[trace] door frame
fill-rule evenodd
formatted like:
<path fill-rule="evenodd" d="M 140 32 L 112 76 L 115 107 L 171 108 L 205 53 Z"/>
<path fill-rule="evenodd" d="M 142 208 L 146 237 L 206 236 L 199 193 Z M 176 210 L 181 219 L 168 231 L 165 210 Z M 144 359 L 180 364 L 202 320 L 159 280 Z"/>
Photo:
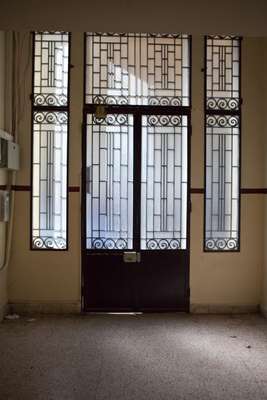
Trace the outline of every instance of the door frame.
<path fill-rule="evenodd" d="M 187 239 L 188 265 L 185 277 L 185 284 L 187 289 L 186 304 L 185 309 L 181 311 L 190 312 L 190 253 L 191 233 L 190 229 L 191 225 L 191 213 L 192 209 L 191 204 L 191 138 L 192 134 L 191 117 L 191 106 L 166 106 L 162 105 L 158 106 L 142 105 L 131 105 L 89 104 L 84 106 L 83 113 L 81 151 L 82 157 L 81 191 L 81 311 L 86 313 L 91 312 L 95 312 L 95 310 L 90 311 L 85 310 L 84 297 L 84 280 L 86 264 L 86 217 L 86 161 L 87 129 L 86 118 L 88 114 L 95 114 L 97 107 L 102 106 L 107 114 L 129 114 L 134 116 L 134 130 L 135 128 L 136 121 L 139 117 L 139 122 L 143 115 L 186 115 L 188 119 L 187 148 Z M 158 309 L 153 312 L 166 312 L 166 310 Z M 140 196 L 140 189 L 136 195 Z M 134 159 L 134 166 L 137 160 Z M 135 156 L 138 158 L 138 154 Z"/>

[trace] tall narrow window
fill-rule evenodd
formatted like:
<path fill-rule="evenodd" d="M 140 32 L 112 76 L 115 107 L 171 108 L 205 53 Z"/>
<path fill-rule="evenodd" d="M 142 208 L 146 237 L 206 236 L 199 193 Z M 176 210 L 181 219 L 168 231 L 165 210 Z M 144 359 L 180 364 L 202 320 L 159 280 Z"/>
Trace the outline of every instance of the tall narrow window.
<path fill-rule="evenodd" d="M 240 37 L 224 36 L 207 36 L 205 40 L 205 156 L 205 224 L 204 251 L 239 251 L 240 243 L 240 139 L 241 115 L 240 76 L 240 67 L 241 41 Z"/>
<path fill-rule="evenodd" d="M 31 243 L 32 249 L 67 249 L 67 182 L 68 138 L 69 106 L 69 51 L 70 41 L 69 34 L 65 32 L 43 32 L 34 34 L 32 114 L 32 206 L 32 232 Z"/>

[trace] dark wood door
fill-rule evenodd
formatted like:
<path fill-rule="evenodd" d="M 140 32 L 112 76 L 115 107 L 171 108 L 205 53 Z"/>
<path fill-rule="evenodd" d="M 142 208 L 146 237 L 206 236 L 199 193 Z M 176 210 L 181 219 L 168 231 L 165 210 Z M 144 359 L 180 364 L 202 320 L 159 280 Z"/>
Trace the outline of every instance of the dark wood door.
<path fill-rule="evenodd" d="M 187 311 L 189 302 L 189 217 L 189 133 L 189 117 L 186 113 L 180 114 L 171 109 L 143 107 L 122 107 L 108 107 L 104 115 L 94 114 L 94 110 L 85 114 L 85 124 L 83 146 L 83 199 L 82 216 L 83 238 L 82 258 L 83 276 L 83 311 Z"/>

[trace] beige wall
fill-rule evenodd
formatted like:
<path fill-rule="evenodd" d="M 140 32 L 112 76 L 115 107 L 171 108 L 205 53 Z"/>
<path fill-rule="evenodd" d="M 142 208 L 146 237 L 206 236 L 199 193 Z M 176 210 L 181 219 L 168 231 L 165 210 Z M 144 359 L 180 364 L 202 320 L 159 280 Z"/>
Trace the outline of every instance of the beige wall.
<path fill-rule="evenodd" d="M 203 194 L 192 194 L 193 210 L 191 216 L 191 255 L 190 278 L 192 308 L 214 306 L 222 307 L 227 306 L 256 306 L 260 303 L 263 259 L 263 230 L 264 196 L 259 194 L 242 194 L 241 231 L 241 253 L 217 254 L 203 253 Z M 80 250 L 80 193 L 69 193 L 69 252 L 29 251 L 30 215 L 29 205 L 30 197 L 29 192 L 16 192 L 14 229 L 8 289 L 9 302 L 15 304 L 38 304 L 53 305 L 58 310 L 67 309 L 78 310 L 80 300 L 80 273 L 81 269 Z M 242 147 L 242 188 L 260 188 L 264 186 L 264 151 L 263 147 L 264 133 L 262 80 L 263 72 L 263 53 L 264 43 L 263 39 L 243 39 L 243 81 L 242 94 L 244 99 L 243 112 Z M 82 86 L 83 82 L 83 33 L 72 33 L 72 47 L 71 94 L 70 161 L 70 185 L 80 185 L 81 159 Z M 192 188 L 203 188 L 203 71 L 203 39 L 196 36 L 193 40 L 193 99 L 192 122 L 193 127 L 192 146 Z M 24 74 L 26 93 L 22 94 L 25 100 L 23 116 L 19 128 L 19 140 L 22 152 L 21 169 L 18 174 L 17 185 L 30 185 L 30 143 L 31 131 L 30 110 L 31 72 L 29 67 Z M 24 55 L 23 63 L 27 64 L 27 54 Z"/>
<path fill-rule="evenodd" d="M 82 31 L 137 32 L 178 32 L 191 33 L 196 35 L 207 34 L 236 34 L 247 36 L 267 36 L 267 4 L 266 0 L 225 0 L 221 3 L 213 0 L 137 0 L 133 1 L 127 0 L 104 0 L 100 1 L 84 0 L 67 1 L 61 0 L 1 0 L 0 28 L 5 29 L 51 30 L 60 29 L 70 31 Z"/>
<path fill-rule="evenodd" d="M 263 254 L 263 218 L 264 196 L 259 194 L 242 194 L 241 202 L 241 253 L 215 254 L 203 252 L 203 195 L 193 193 L 192 198 L 193 211 L 191 218 L 191 264 L 190 268 L 191 300 L 192 308 L 201 305 L 204 311 L 208 309 L 203 306 L 212 305 L 221 306 L 223 311 L 223 306 L 252 306 L 260 303 L 260 288 L 262 276 Z M 242 45 L 242 95 L 243 99 L 242 134 L 242 188 L 262 188 L 264 184 L 264 178 L 263 167 L 264 159 L 263 138 L 264 140 L 262 105 L 263 96 L 262 89 L 262 82 L 263 70 L 262 61 L 263 39 L 244 38 Z M 193 43 L 193 99 L 192 122 L 193 126 L 192 147 L 192 187 L 203 187 L 203 76 L 201 69 L 203 65 L 203 44 L 194 38 Z"/>
<path fill-rule="evenodd" d="M 69 193 L 69 250 L 61 252 L 49 251 L 30 251 L 30 210 L 29 206 L 30 198 L 30 192 L 16 192 L 13 239 L 8 289 L 10 303 L 52 304 L 59 310 L 65 309 L 79 310 L 81 281 L 80 252 L 80 193 Z M 69 182 L 70 186 L 79 186 L 81 177 L 81 132 L 83 89 L 83 50 L 82 46 L 83 34 L 72 34 L 72 48 L 71 63 L 75 66 L 71 70 L 71 100 L 70 139 Z M 28 56 L 25 51 L 22 56 L 21 63 L 23 74 L 26 84 L 21 86 L 21 95 L 24 99 L 23 107 L 24 111 L 19 122 L 19 141 L 21 148 L 21 168 L 17 175 L 17 185 L 30 185 L 31 135 L 31 104 L 29 98 L 31 91 L 31 69 L 24 67 L 28 64 Z M 24 43 L 27 39 L 23 31 Z M 24 44 L 25 50 L 28 45 Z"/>
<path fill-rule="evenodd" d="M 267 197 L 265 198 L 264 207 L 265 214 L 264 217 L 265 224 L 264 235 L 264 263 L 263 267 L 262 288 L 261 306 L 263 313 L 267 316 Z M 264 99 L 264 104 L 263 102 L 264 108 L 263 113 L 265 125 L 265 131 L 264 129 L 265 137 L 265 154 L 267 154 L 267 77 L 266 73 L 267 67 L 267 39 L 264 39 L 264 57 L 263 68 L 264 72 L 263 77 Z M 264 171 L 265 175 L 264 177 L 265 181 L 265 187 L 267 187 L 267 157 L 265 157 Z"/>
<path fill-rule="evenodd" d="M 6 234 L 6 224 L 0 221 L 0 322 L 2 318 L 7 301 L 7 270 L 1 271 L 1 267 L 4 262 Z M 4 121 L 4 108 L 5 102 L 4 98 L 5 88 L 5 35 L 3 31 L 0 31 L 0 128 L 3 129 L 5 128 Z M 0 185 L 6 184 L 6 172 L 0 169 Z"/>

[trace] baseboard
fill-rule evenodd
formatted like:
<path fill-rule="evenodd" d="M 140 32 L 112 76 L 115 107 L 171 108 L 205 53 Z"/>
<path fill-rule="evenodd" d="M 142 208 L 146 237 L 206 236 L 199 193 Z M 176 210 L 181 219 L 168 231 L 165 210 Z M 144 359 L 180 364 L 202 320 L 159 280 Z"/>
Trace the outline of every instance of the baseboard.
<path fill-rule="evenodd" d="M 0 323 L 2 322 L 6 314 L 8 314 L 9 308 L 7 304 L 3 304 L 5 305 L 0 305 Z"/>
<path fill-rule="evenodd" d="M 266 318 L 267 318 L 267 307 L 264 307 L 262 304 L 260 307 L 260 311 L 262 315 Z"/>
<path fill-rule="evenodd" d="M 260 311 L 258 305 L 235 305 L 213 304 L 191 304 L 190 307 L 190 313 L 197 314 L 238 314 L 257 313 Z"/>
<path fill-rule="evenodd" d="M 39 303 L 9 303 L 9 309 L 11 313 L 16 313 L 20 315 L 37 314 L 58 314 L 56 315 L 63 314 L 61 315 L 68 314 L 77 314 L 81 313 L 81 306 L 80 302 L 73 302 L 67 303 L 69 302 L 49 303 Z"/>
<path fill-rule="evenodd" d="M 21 314 L 19 315 L 36 314 L 81 314 L 81 306 L 80 302 L 76 302 L 70 303 L 66 302 L 52 303 L 22 303 L 16 302 L 14 303 L 9 303 L 9 305 L 0 307 L 0 322 L 2 318 L 3 319 L 7 312 Z M 261 306 L 255 305 L 235 305 L 213 304 L 190 304 L 190 313 L 195 314 L 238 314 L 257 313 L 261 312 L 267 319 L 267 309 Z"/>

